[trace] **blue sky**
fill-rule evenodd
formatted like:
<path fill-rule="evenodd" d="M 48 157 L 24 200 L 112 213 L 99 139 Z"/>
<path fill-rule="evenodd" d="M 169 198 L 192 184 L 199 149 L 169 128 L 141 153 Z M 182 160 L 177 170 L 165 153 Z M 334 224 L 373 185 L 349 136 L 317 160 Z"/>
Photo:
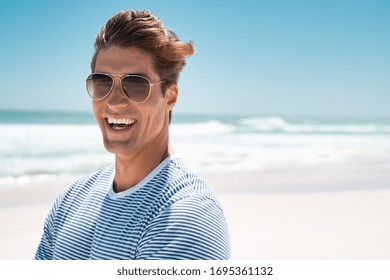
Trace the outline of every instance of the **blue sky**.
<path fill-rule="evenodd" d="M 182 40 L 193 40 L 198 52 L 189 59 L 179 81 L 180 97 L 175 111 L 181 113 L 196 113 L 203 114 L 218 113 L 271 115 L 280 114 L 285 115 L 390 116 L 390 1 L 369 0 L 365 1 L 302 0 L 214 1 L 86 1 L 0 0 L 0 30 L 1 38 L 0 61 L 0 98 L 0 109 L 83 111 L 91 111 L 91 101 L 85 91 L 84 81 L 90 70 L 89 65 L 93 50 L 94 37 L 110 16 L 124 8 L 149 9 L 161 18 L 166 26 L 176 32 Z"/>

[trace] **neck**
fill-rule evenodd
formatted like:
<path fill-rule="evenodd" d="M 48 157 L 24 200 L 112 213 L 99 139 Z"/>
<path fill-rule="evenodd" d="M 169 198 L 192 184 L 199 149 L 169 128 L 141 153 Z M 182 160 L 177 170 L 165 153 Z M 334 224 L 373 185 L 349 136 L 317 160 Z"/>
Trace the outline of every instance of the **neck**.
<path fill-rule="evenodd" d="M 116 154 L 116 160 L 114 184 L 114 192 L 120 192 L 126 190 L 134 186 L 140 182 L 164 160 L 169 156 L 175 153 L 169 143 L 167 143 L 158 148 L 151 148 L 153 149 L 144 148 L 140 153 L 133 155 L 120 155 Z"/>

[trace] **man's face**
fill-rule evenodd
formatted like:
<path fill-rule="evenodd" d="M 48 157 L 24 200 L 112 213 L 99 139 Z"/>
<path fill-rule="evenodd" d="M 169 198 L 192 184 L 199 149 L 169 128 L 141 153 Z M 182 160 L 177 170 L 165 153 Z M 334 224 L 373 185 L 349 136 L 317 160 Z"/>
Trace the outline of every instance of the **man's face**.
<path fill-rule="evenodd" d="M 168 140 L 169 112 L 175 104 L 177 95 L 177 88 L 175 87 L 168 89 L 164 97 L 161 84 L 152 86 L 150 95 L 147 101 L 140 103 L 136 103 L 129 100 L 124 94 L 120 86 L 119 79 L 115 79 L 115 84 L 110 94 L 102 100 L 93 100 L 93 108 L 96 120 L 102 132 L 104 143 L 107 150 L 116 154 L 131 155 L 136 155 L 140 153 L 145 149 L 151 150 Z M 117 78 L 130 74 L 135 74 L 147 77 L 151 83 L 159 82 L 160 78 L 155 71 L 153 67 L 154 63 L 152 56 L 138 48 L 130 47 L 126 48 L 115 46 L 100 51 L 96 60 L 95 72 L 110 74 Z M 109 124 L 114 121 L 115 122 L 127 123 L 127 125 L 119 125 Z"/>

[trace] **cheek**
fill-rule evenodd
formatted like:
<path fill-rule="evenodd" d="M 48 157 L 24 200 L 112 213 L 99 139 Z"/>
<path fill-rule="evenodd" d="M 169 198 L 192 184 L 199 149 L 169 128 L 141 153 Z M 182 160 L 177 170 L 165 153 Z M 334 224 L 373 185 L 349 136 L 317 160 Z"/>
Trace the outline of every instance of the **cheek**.
<path fill-rule="evenodd" d="M 103 122 L 100 116 L 99 112 L 101 111 L 100 108 L 101 107 L 99 103 L 97 101 L 93 101 L 92 103 L 92 107 L 95 118 L 96 121 L 100 128 L 103 128 Z"/>
<path fill-rule="evenodd" d="M 94 102 L 96 101 L 93 101 L 92 106 L 93 111 L 95 119 L 96 119 L 97 122 L 98 120 L 98 110 L 97 106 L 98 107 L 96 103 Z"/>
<path fill-rule="evenodd" d="M 147 125 L 149 129 L 157 133 L 158 132 L 164 127 L 166 115 L 166 109 L 164 105 L 162 100 L 159 100 L 159 102 L 153 104 L 155 105 L 149 107 L 144 111 L 147 115 Z"/>

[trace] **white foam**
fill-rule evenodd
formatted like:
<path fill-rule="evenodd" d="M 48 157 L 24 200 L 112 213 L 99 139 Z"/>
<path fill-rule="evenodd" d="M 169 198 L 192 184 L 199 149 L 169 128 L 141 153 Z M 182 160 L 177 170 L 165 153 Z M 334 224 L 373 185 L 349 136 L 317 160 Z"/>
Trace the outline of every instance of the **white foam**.
<path fill-rule="evenodd" d="M 257 170 L 279 168 L 297 165 L 309 165 L 321 163 L 335 163 L 366 162 L 372 159 L 380 159 L 381 169 L 390 166 L 390 134 L 369 133 L 377 128 L 366 125 L 329 125 L 308 123 L 291 124 L 281 118 L 272 117 L 270 118 L 249 118 L 235 122 L 225 123 L 216 120 L 194 123 L 172 124 L 170 130 L 171 140 L 174 150 L 183 157 L 186 163 L 197 171 L 218 171 Z M 27 182 L 35 177 L 44 180 L 60 174 L 80 174 L 94 171 L 113 162 L 113 156 L 106 151 L 103 145 L 100 129 L 95 125 L 23 125 L 0 125 L 0 186 L 21 182 Z M 350 134 L 345 131 L 357 132 Z M 320 131 L 330 133 L 315 133 Z"/>
<path fill-rule="evenodd" d="M 337 124 L 315 123 L 311 122 L 305 123 L 290 123 L 279 117 L 255 117 L 253 118 L 246 118 L 238 122 L 249 129 L 260 132 L 273 132 L 296 133 L 348 133 L 364 134 L 369 133 L 390 133 L 390 125 L 366 124 Z"/>
<path fill-rule="evenodd" d="M 287 122 L 281 118 L 277 117 L 266 117 L 262 118 L 258 117 L 253 117 L 255 118 L 248 118 L 244 119 L 239 122 L 242 125 L 250 127 L 256 130 L 267 132 L 271 131 L 280 130 L 284 130 L 289 126 Z"/>
<path fill-rule="evenodd" d="M 173 135 L 198 135 L 217 134 L 221 134 L 233 132 L 235 128 L 233 125 L 225 124 L 214 120 L 205 122 L 195 123 L 187 124 L 189 123 L 179 124 L 172 124 L 170 128 L 170 133 Z"/>
<path fill-rule="evenodd" d="M 361 135 L 357 136 L 345 135 L 341 136 L 331 135 L 309 135 L 263 134 L 246 134 L 230 134 L 223 137 L 211 137 L 203 138 L 199 137 L 194 141 L 189 141 L 183 138 L 173 138 L 174 148 L 190 163 L 193 168 L 203 171 L 223 171 L 246 170 L 256 170 L 280 168 L 298 165 L 310 165 L 323 163 L 352 162 L 350 161 L 363 162 L 369 158 L 381 158 L 390 163 L 390 142 L 388 138 L 384 137 L 374 137 L 370 135 Z"/>
<path fill-rule="evenodd" d="M 105 165 L 108 161 L 112 161 L 112 157 L 106 152 L 103 146 L 99 129 L 94 125 L 0 125 L 0 159 L 0 178 L 14 177 L 19 178 L 24 175 L 30 175 L 72 173 L 81 171 L 86 172 L 95 168 Z"/>

